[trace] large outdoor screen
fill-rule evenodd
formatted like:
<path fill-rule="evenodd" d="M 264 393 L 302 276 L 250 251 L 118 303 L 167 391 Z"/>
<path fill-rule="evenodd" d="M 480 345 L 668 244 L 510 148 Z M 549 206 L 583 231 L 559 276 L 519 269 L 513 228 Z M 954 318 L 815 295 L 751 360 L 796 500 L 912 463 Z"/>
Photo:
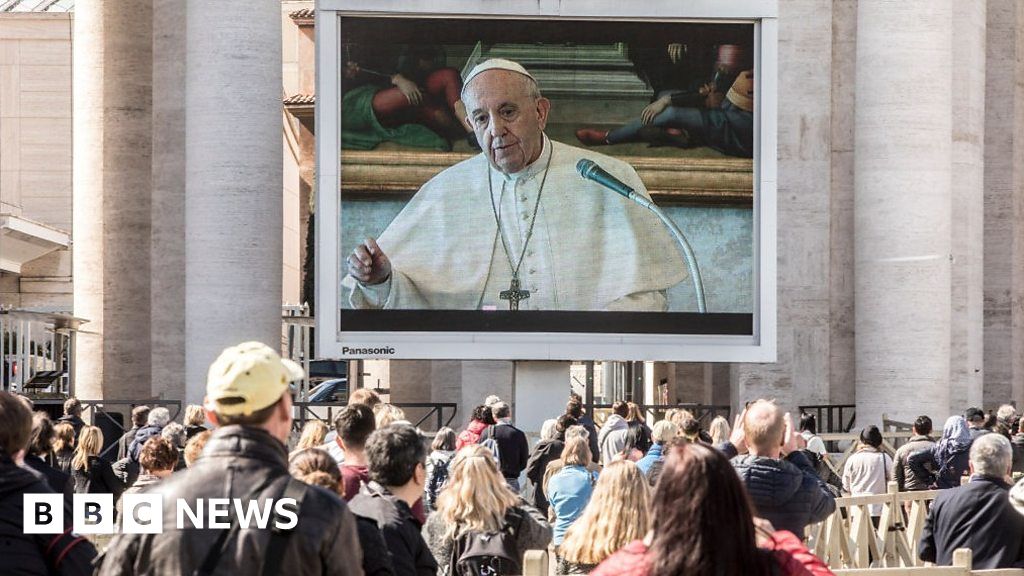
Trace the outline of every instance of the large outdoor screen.
<path fill-rule="evenodd" d="M 774 357 L 775 5 L 763 2 L 645 3 L 644 7 L 581 2 L 533 3 L 525 10 L 504 2 L 448 2 L 440 13 L 438 3 L 322 1 L 317 16 L 317 315 L 319 357 L 767 361 Z"/>

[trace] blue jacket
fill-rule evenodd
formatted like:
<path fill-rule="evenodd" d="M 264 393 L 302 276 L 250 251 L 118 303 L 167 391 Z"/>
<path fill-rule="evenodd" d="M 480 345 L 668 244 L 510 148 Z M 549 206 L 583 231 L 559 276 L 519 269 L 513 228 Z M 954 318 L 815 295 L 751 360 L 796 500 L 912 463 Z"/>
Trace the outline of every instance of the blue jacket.
<path fill-rule="evenodd" d="M 807 525 L 824 520 L 836 509 L 834 497 L 801 451 L 795 451 L 783 459 L 746 455 L 734 457 L 731 461 L 741 480 L 745 485 L 758 516 L 765 518 L 777 529 L 786 530 L 801 536 Z"/>
<path fill-rule="evenodd" d="M 644 475 L 648 476 L 651 468 L 654 464 L 656 462 L 664 458 L 663 453 L 664 447 L 661 443 L 656 443 L 651 446 L 646 455 L 636 462 L 637 466 Z"/>
<path fill-rule="evenodd" d="M 550 478 L 547 487 L 547 493 L 551 508 L 556 516 L 552 527 L 553 533 L 553 544 L 560 545 L 568 528 L 582 513 L 590 499 L 593 488 L 593 476 L 585 467 L 573 465 L 564 468 Z"/>
<path fill-rule="evenodd" d="M 969 467 L 969 449 L 964 449 L 958 452 L 950 452 L 944 455 L 940 453 L 938 444 L 932 447 L 909 455 L 907 459 L 907 463 L 916 476 L 927 481 L 936 488 L 941 489 L 955 488 L 961 485 L 961 478 Z M 934 474 L 927 468 L 930 466 L 938 470 Z M 944 466 L 939 462 L 945 462 Z"/>

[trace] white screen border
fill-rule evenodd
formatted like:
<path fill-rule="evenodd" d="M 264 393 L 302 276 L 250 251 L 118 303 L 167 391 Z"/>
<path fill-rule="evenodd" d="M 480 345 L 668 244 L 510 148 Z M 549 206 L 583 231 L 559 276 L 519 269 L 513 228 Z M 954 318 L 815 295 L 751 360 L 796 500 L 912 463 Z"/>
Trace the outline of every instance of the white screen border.
<path fill-rule="evenodd" d="M 356 359 L 363 358 L 415 359 L 572 360 L 723 362 L 775 362 L 777 349 L 776 208 L 777 162 L 778 0 L 649 0 L 641 4 L 616 0 L 540 0 L 531 3 L 502 0 L 317 0 L 316 19 L 316 84 L 315 125 L 317 168 L 316 183 L 316 341 L 318 358 Z M 752 336 L 561 333 L 441 332 L 343 332 L 340 327 L 341 267 L 338 187 L 340 180 L 340 18 L 344 16 L 401 16 L 434 17 L 609 19 L 644 21 L 705 21 L 711 23 L 745 22 L 754 24 L 757 113 L 755 117 L 755 141 L 753 222 L 755 298 Z"/>

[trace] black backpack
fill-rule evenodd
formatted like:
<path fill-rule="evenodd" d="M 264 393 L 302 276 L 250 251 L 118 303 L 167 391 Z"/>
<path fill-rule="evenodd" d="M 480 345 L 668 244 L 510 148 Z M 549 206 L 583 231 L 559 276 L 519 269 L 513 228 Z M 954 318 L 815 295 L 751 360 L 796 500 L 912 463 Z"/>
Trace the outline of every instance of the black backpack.
<path fill-rule="evenodd" d="M 497 532 L 467 531 L 458 536 L 453 547 L 451 573 L 456 576 L 505 576 L 522 574 L 521 561 L 518 553 L 517 540 L 519 529 L 523 520 L 522 513 L 514 509 L 509 509 L 506 513 L 503 526 Z"/>

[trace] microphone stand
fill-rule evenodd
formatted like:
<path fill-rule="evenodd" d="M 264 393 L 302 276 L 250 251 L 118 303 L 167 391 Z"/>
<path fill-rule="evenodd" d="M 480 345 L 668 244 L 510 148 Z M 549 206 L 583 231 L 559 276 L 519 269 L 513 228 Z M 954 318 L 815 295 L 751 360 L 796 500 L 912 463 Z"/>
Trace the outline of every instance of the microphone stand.
<path fill-rule="evenodd" d="M 632 201 L 656 214 L 662 222 L 670 231 L 682 250 L 689 271 L 694 283 L 698 309 L 698 313 L 707 313 L 704 287 L 702 278 L 693 249 L 678 226 L 652 201 L 630 190 L 629 194 L 623 194 Z"/>

